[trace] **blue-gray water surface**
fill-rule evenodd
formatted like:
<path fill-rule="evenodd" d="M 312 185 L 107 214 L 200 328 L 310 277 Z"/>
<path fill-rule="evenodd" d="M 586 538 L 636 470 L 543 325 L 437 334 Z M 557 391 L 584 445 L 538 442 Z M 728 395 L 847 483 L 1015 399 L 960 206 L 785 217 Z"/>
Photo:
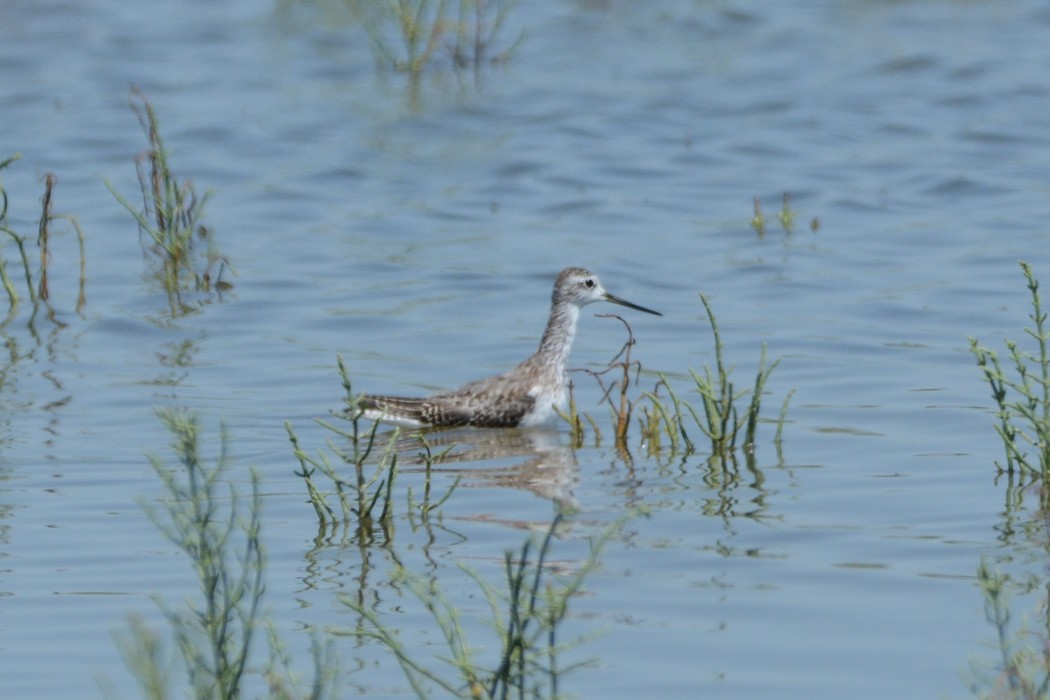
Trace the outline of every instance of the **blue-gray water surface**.
<path fill-rule="evenodd" d="M 994 347 L 1024 334 L 1030 300 L 1016 261 L 1026 259 L 1049 281 L 1047 212 L 1050 199 L 1050 10 L 1040 0 L 772 2 L 678 0 L 515 3 L 489 49 L 502 60 L 460 70 L 441 49 L 416 81 L 380 62 L 366 32 L 336 0 L 130 3 L 0 1 L 0 158 L 22 156 L 1 172 L 10 227 L 34 241 L 45 172 L 57 175 L 54 211 L 74 215 L 86 236 L 86 305 L 76 311 L 77 249 L 72 229 L 56 220 L 48 280 L 59 326 L 23 302 L 1 332 L 8 351 L 0 377 L 0 665 L 5 697 L 59 698 L 139 694 L 114 640 L 138 614 L 163 637 L 168 630 L 153 598 L 175 605 L 197 593 L 189 564 L 143 512 L 164 494 L 146 454 L 168 459 L 170 437 L 154 413 L 161 406 L 198 412 L 208 457 L 218 452 L 221 424 L 229 433 L 230 479 L 245 494 L 251 466 L 262 476 L 268 611 L 299 669 L 308 670 L 310 636 L 357 622 L 339 595 L 375 596 L 377 610 L 423 660 L 445 652 L 433 619 L 404 588 L 390 585 L 397 564 L 437 582 L 457 607 L 482 660 L 491 649 L 487 602 L 460 563 L 498 584 L 504 553 L 547 525 L 564 499 L 576 507 L 550 555 L 568 573 L 586 559 L 589 541 L 634 508 L 647 511 L 620 524 L 571 607 L 564 638 L 584 637 L 566 661 L 594 660 L 564 677 L 562 689 L 582 697 L 963 697 L 997 687 L 995 638 L 975 576 L 982 560 L 1019 577 L 1046 571 L 1046 553 L 1025 524 L 1037 515 L 1007 507 L 990 396 L 967 346 L 968 335 Z M 550 489 L 485 475 L 489 461 L 467 474 L 429 530 L 407 519 L 403 490 L 396 533 L 387 546 L 370 548 L 319 534 L 283 424 L 290 422 L 308 451 L 323 451 L 327 432 L 316 423 L 344 400 L 335 358 L 343 356 L 356 389 L 409 394 L 441 389 L 508 368 L 532 351 L 545 321 L 552 278 L 568 264 L 590 267 L 613 293 L 663 312 L 662 319 L 628 312 L 646 389 L 662 370 L 685 391 L 689 370 L 713 364 L 713 341 L 699 293 L 711 299 L 738 387 L 752 382 L 763 344 L 775 368 L 763 411 L 772 418 L 793 389 L 779 455 L 768 423 L 760 425 L 756 469 L 730 485 L 709 477 L 705 455 L 651 456 L 634 435 L 630 460 L 604 438 L 573 451 L 564 425 L 531 437 L 528 453 L 548 456 Z M 212 193 L 204 219 L 236 271 L 233 288 L 177 319 L 148 273 L 135 222 L 105 187 L 137 197 L 134 159 L 147 144 L 128 102 L 131 85 L 151 99 L 177 175 Z M 409 696 L 408 685 L 390 654 L 353 637 L 335 636 L 343 696 Z M 571 365 L 600 370 L 624 341 L 623 327 L 586 309 Z M 607 424 L 597 385 L 576 374 L 579 405 Z M 1015 620 L 1039 620 L 1038 599 L 1016 597 Z M 795 218 L 788 233 L 778 220 L 785 192 Z M 18 282 L 17 252 L 7 237 L 3 257 Z M 766 219 L 764 237 L 751 226 L 756 198 Z M 398 487 L 420 489 L 419 474 L 405 473 Z"/>

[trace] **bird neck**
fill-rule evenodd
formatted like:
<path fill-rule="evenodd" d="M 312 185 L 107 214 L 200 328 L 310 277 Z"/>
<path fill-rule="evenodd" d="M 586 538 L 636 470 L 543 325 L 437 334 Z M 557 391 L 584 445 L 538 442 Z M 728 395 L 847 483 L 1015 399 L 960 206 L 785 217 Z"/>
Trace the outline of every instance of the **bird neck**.
<path fill-rule="evenodd" d="M 547 364 L 556 366 L 560 375 L 564 370 L 574 338 L 580 311 L 579 307 L 570 303 L 559 303 L 552 306 L 551 314 L 536 354 L 545 360 Z"/>

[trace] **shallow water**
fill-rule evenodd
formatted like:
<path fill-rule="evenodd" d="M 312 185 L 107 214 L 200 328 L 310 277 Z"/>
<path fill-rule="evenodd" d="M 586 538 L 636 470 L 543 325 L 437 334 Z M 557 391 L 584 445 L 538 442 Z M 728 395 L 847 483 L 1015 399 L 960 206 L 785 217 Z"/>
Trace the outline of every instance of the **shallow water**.
<path fill-rule="evenodd" d="M 328 3 L 155 3 L 142 7 L 101 2 L 0 3 L 0 157 L 23 156 L 2 173 L 13 229 L 34 232 L 44 172 L 56 173 L 55 210 L 76 215 L 87 237 L 87 305 L 76 314 L 76 251 L 70 232 L 53 242 L 50 283 L 62 328 L 21 310 L 2 331 L 9 354 L 0 391 L 0 663 L 9 697 L 77 697 L 101 681 L 125 697 L 137 694 L 112 638 L 134 613 L 165 629 L 150 596 L 176 602 L 196 591 L 187 562 L 149 523 L 140 504 L 162 496 L 144 453 L 167 456 L 169 437 L 153 413 L 156 406 L 185 406 L 200 413 L 210 455 L 217 450 L 220 419 L 230 431 L 234 482 L 246 491 L 250 465 L 263 475 L 269 609 L 302 669 L 308 667 L 304 627 L 354 624 L 338 595 L 363 590 L 424 657 L 442 648 L 431 618 L 389 584 L 395 560 L 439 582 L 481 644 L 488 606 L 457 563 L 498 582 L 503 553 L 551 521 L 552 491 L 478 472 L 519 464 L 513 458 L 476 461 L 430 530 L 401 517 L 389 547 L 364 548 L 318 531 L 282 424 L 292 422 L 304 447 L 321 449 L 325 432 L 313 423 L 343 400 L 334 358 L 343 355 L 358 390 L 411 393 L 440 389 L 507 368 L 531 352 L 544 322 L 552 277 L 567 264 L 594 268 L 612 293 L 664 312 L 663 318 L 627 314 L 650 385 L 657 369 L 679 379 L 713 361 L 711 335 L 697 293 L 710 297 L 738 384 L 750 384 L 763 342 L 780 362 L 769 383 L 769 416 L 793 388 L 781 457 L 762 425 L 756 472 L 726 486 L 709 477 L 704 456 L 624 459 L 607 440 L 572 451 L 563 427 L 525 452 L 547 454 L 559 495 L 579 506 L 551 555 L 570 569 L 586 557 L 588 539 L 634 507 L 649 511 L 624 523 L 571 607 L 568 634 L 594 635 L 571 655 L 597 664 L 566 676 L 564 689 L 584 697 L 966 697 L 970 659 L 995 660 L 975 573 L 982 558 L 1018 576 L 1044 570 L 1046 551 L 1020 533 L 993 472 L 1000 455 L 988 394 L 966 344 L 972 334 L 991 346 L 1022 335 L 1029 304 L 1017 259 L 1050 279 L 1047 248 L 1049 12 L 1039 2 L 610 2 L 518 3 L 494 45 L 520 43 L 504 63 L 461 73 L 440 56 L 414 89 L 404 75 L 377 68 L 364 32 Z M 134 223 L 102 184 L 135 194 L 133 159 L 146 144 L 127 102 L 132 83 L 153 100 L 176 173 L 213 192 L 205 219 L 238 272 L 234 290 L 187 317 L 167 319 L 165 297 L 148 281 Z M 375 696 L 408 693 L 394 661 L 379 650 L 339 637 L 348 687 Z M 621 324 L 584 313 L 572 363 L 600 369 L 623 341 Z M 598 388 L 578 380 L 577 399 L 602 420 Z M 776 220 L 785 191 L 797 218 L 789 235 Z M 756 196 L 768 220 L 764 238 L 749 226 Z M 1016 615 L 1034 615 L 1036 602 L 1021 597 Z"/>

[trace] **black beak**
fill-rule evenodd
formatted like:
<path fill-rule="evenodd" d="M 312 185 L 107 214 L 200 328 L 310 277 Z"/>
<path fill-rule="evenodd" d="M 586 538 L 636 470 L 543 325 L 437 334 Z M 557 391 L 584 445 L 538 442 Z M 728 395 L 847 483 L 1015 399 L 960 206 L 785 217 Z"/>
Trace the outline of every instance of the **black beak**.
<path fill-rule="evenodd" d="M 659 316 L 663 316 L 660 312 L 640 306 L 613 295 L 606 292 L 605 295 L 605 300 L 610 302 L 630 308 L 647 313 Z"/>

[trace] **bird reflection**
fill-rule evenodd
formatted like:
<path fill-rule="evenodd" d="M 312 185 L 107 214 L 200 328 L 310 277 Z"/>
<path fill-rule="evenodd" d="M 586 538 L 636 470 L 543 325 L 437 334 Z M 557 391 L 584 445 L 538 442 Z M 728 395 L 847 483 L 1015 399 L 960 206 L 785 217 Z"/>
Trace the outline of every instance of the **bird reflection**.
<path fill-rule="evenodd" d="M 561 511 L 573 510 L 578 506 L 573 492 L 578 476 L 578 467 L 573 451 L 563 444 L 563 436 L 554 429 L 492 429 L 480 430 L 468 428 L 415 433 L 398 439 L 395 444 L 401 472 L 423 472 L 426 461 L 425 446 L 430 448 L 432 472 L 457 474 L 461 479 L 460 487 L 508 487 L 524 490 L 555 503 Z"/>

